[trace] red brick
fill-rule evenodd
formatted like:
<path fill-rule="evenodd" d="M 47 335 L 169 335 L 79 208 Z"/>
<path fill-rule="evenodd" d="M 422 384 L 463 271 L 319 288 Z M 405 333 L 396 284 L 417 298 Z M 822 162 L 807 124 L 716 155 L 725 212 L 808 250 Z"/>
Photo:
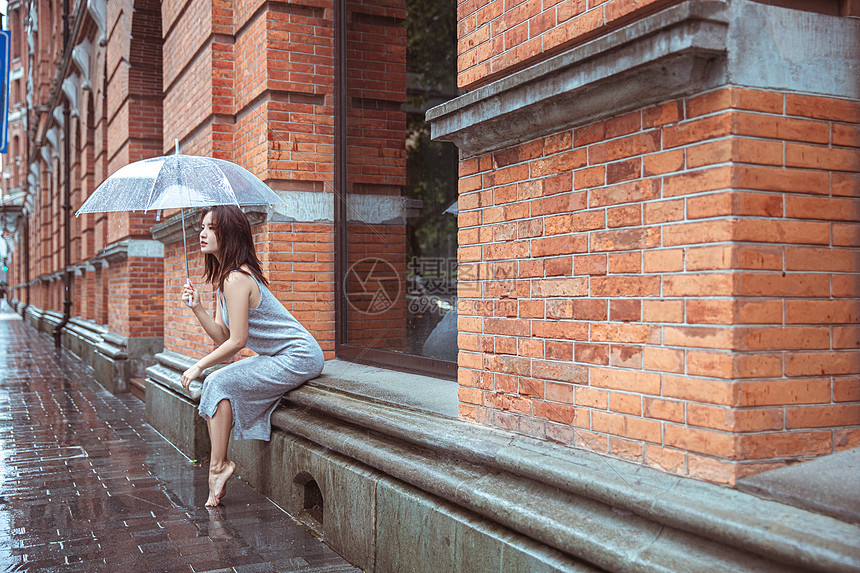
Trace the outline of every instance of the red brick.
<path fill-rule="evenodd" d="M 573 359 L 573 344 L 569 342 L 549 341 L 545 341 L 545 358 L 552 360 L 558 360 L 569 361 Z"/>
<path fill-rule="evenodd" d="M 675 126 L 663 128 L 663 148 L 668 149 L 730 135 L 732 130 L 733 119 L 732 114 L 726 113 L 685 122 Z"/>
<path fill-rule="evenodd" d="M 644 463 L 649 466 L 654 467 L 672 473 L 682 475 L 686 474 L 686 453 L 680 450 L 670 448 L 666 448 L 652 444 L 645 444 Z"/>
<path fill-rule="evenodd" d="M 744 327 L 735 329 L 735 345 L 738 350 L 768 350 L 777 349 L 784 350 L 817 349 L 825 349 L 830 347 L 830 337 L 828 328 L 820 327 L 775 327 Z"/>
<path fill-rule="evenodd" d="M 589 298 L 590 299 L 578 300 L 575 303 L 573 319 L 581 320 L 605 320 L 607 317 L 607 305 L 605 300 Z"/>
<path fill-rule="evenodd" d="M 604 165 L 600 165 L 595 167 L 580 169 L 574 172 L 574 189 L 581 190 L 604 185 L 606 181 L 606 169 Z"/>
<path fill-rule="evenodd" d="M 725 459 L 736 459 L 736 444 L 734 435 L 730 433 L 696 428 L 667 423 L 664 426 L 664 445 L 689 451 L 718 456 Z"/>
<path fill-rule="evenodd" d="M 860 170 L 860 154 L 856 150 L 795 143 L 787 143 L 785 151 L 785 163 L 787 167 L 800 167 L 805 168 L 855 172 Z"/>
<path fill-rule="evenodd" d="M 737 222 L 728 220 L 718 220 L 705 222 L 685 223 L 665 226 L 662 231 L 664 247 L 728 241 L 733 240 Z"/>
<path fill-rule="evenodd" d="M 686 408 L 684 402 L 648 397 L 644 397 L 643 401 L 644 413 L 645 417 L 663 420 L 683 423 L 686 418 Z"/>
<path fill-rule="evenodd" d="M 665 152 L 650 154 L 643 157 L 642 162 L 642 174 L 646 177 L 664 174 L 682 170 L 684 168 L 685 158 L 683 150 L 674 150 Z"/>
<path fill-rule="evenodd" d="M 778 380 L 742 381 L 738 383 L 738 399 L 736 405 L 741 407 L 748 406 L 756 407 L 765 406 L 804 404 L 818 404 L 829 403 L 831 399 L 831 389 L 829 379 L 824 378 L 812 379 Z"/>
<path fill-rule="evenodd" d="M 615 345 L 611 345 L 610 354 L 610 365 L 614 367 L 622 368 L 641 369 L 643 361 L 643 350 L 641 346 Z"/>
<path fill-rule="evenodd" d="M 778 352 L 776 353 L 750 354 L 742 354 L 734 356 L 733 374 L 736 379 L 751 378 L 756 378 L 781 377 L 783 374 L 783 354 Z"/>
<path fill-rule="evenodd" d="M 740 109 L 780 114 L 784 111 L 784 98 L 783 94 L 763 90 L 743 89 L 735 88 L 733 91 L 733 103 L 736 108 Z"/>
<path fill-rule="evenodd" d="M 745 459 L 757 459 L 791 457 L 825 454 L 832 451 L 832 438 L 830 432 L 826 431 L 772 433 L 768 433 L 739 436 L 738 441 L 739 454 Z"/>
<path fill-rule="evenodd" d="M 660 130 L 646 132 L 591 145 L 588 149 L 588 159 L 589 165 L 595 165 L 629 157 L 650 153 L 660 149 Z"/>
<path fill-rule="evenodd" d="M 641 300 L 631 299 L 622 299 L 618 300 L 610 300 L 610 320 L 615 321 L 639 321 L 641 318 Z"/>
<path fill-rule="evenodd" d="M 648 202 L 644 205 L 645 209 L 645 215 L 644 220 L 645 224 L 650 225 L 667 222 L 680 221 L 685 218 L 685 201 L 681 199 L 665 201 Z"/>
<path fill-rule="evenodd" d="M 860 373 L 860 354 L 856 351 L 843 351 L 839 352 L 794 352 L 785 356 L 785 374 L 790 377 L 850 374 Z"/>
<path fill-rule="evenodd" d="M 649 273 L 665 273 L 682 271 L 684 267 L 684 249 L 664 249 L 662 250 L 648 250 L 643 253 L 644 265 L 644 272 Z"/>
<path fill-rule="evenodd" d="M 609 274 L 637 274 L 641 273 L 641 266 L 642 256 L 639 251 L 632 252 L 612 253 L 608 255 L 608 270 Z"/>
<path fill-rule="evenodd" d="M 582 323 L 568 322 L 544 322 L 535 320 L 532 324 L 533 336 L 544 338 L 571 340 L 587 340 L 588 326 Z"/>
<path fill-rule="evenodd" d="M 837 196 L 849 196 L 856 197 L 860 196 L 860 173 L 843 173 L 835 172 L 831 174 L 832 187 L 831 188 L 832 195 Z"/>
<path fill-rule="evenodd" d="M 706 166 L 729 162 L 733 159 L 734 153 L 734 147 L 732 139 L 725 138 L 693 146 L 686 148 L 686 165 L 688 169 L 693 169 Z M 677 150 L 676 153 L 683 153 L 685 150 Z"/>
<path fill-rule="evenodd" d="M 860 327 L 850 326 L 852 327 L 837 327 L 833 328 L 833 349 L 856 349 L 860 348 Z"/>
<path fill-rule="evenodd" d="M 605 210 L 599 210 L 595 211 L 591 211 L 576 213 L 573 214 L 572 219 L 573 231 L 578 232 L 595 230 L 605 228 Z"/>
<path fill-rule="evenodd" d="M 731 108 L 733 104 L 733 88 L 721 88 L 710 92 L 687 99 L 686 104 L 687 117 L 691 118 L 713 113 Z"/>
<path fill-rule="evenodd" d="M 575 346 L 575 361 L 580 363 L 609 366 L 609 346 L 604 344 L 593 344 L 577 343 Z"/>
<path fill-rule="evenodd" d="M 793 297 L 828 297 L 830 293 L 830 280 L 826 275 L 793 273 L 789 274 L 767 273 L 738 273 L 737 278 L 737 286 L 736 293 L 742 296 L 767 296 L 772 297 L 776 296 Z"/>
<path fill-rule="evenodd" d="M 672 300 L 668 301 L 660 300 L 645 300 L 643 303 L 643 320 L 647 322 L 668 323 L 676 323 L 684 321 L 684 301 L 680 300 Z"/>
<path fill-rule="evenodd" d="M 836 402 L 860 402 L 860 378 L 853 376 L 849 378 L 837 378 L 833 383 L 833 400 Z"/>
<path fill-rule="evenodd" d="M 800 193 L 828 194 L 830 190 L 830 177 L 828 173 L 804 169 L 793 169 L 740 165 L 734 168 L 732 186 L 739 189 L 748 189 Z"/>
<path fill-rule="evenodd" d="M 569 405 L 553 403 L 554 402 L 534 401 L 534 412 L 535 416 L 559 423 L 569 425 L 574 422 L 575 412 L 575 408 Z"/>
<path fill-rule="evenodd" d="M 545 300 L 546 316 L 547 319 L 570 319 L 574 317 L 574 302 L 570 300 Z M 576 304 L 580 304 L 578 300 Z"/>
<path fill-rule="evenodd" d="M 788 196 L 785 203 L 786 217 L 809 219 L 817 219 L 851 221 L 860 221 L 860 200 L 816 197 Z"/>
<path fill-rule="evenodd" d="M 860 147 L 860 126 L 854 125 L 849 125 L 833 123 L 831 141 L 833 145 L 855 147 Z"/>
<path fill-rule="evenodd" d="M 654 180 L 646 180 L 626 183 L 600 189 L 594 190 L 589 193 L 588 206 L 592 208 L 630 203 L 637 203 L 655 199 L 660 197 L 660 191 L 659 180 Z"/>
<path fill-rule="evenodd" d="M 860 102 L 815 96 L 807 96 L 796 94 L 786 94 L 786 114 L 802 117 L 840 121 L 850 123 L 860 123 Z"/>
<path fill-rule="evenodd" d="M 727 352 L 708 352 L 704 351 L 688 350 L 686 359 L 687 363 L 686 374 L 693 376 L 704 376 L 716 378 L 729 379 L 733 379 L 733 363 L 731 354 Z"/>
<path fill-rule="evenodd" d="M 649 228 L 595 232 L 591 234 L 590 241 L 590 249 L 592 252 L 615 251 L 652 248 L 659 245 L 660 237 L 660 228 L 648 227 Z"/>
<path fill-rule="evenodd" d="M 807 428 L 828 428 L 840 426 L 855 426 L 860 425 L 860 404 L 847 405 L 809 406 L 802 407 L 788 408 L 786 428 L 790 429 Z"/>
<path fill-rule="evenodd" d="M 731 406 L 736 405 L 739 389 L 732 381 L 711 379 L 693 378 L 682 376 L 664 375 L 663 380 L 662 396 L 666 398 L 673 398 L 698 402 Z"/>
<path fill-rule="evenodd" d="M 590 386 L 595 387 L 654 395 L 659 395 L 661 378 L 658 374 L 640 371 L 589 367 Z"/>
<path fill-rule="evenodd" d="M 683 109 L 681 103 L 677 101 L 673 101 L 645 109 L 642 113 L 643 117 L 643 127 L 645 129 L 674 123 L 683 119 Z"/>
<path fill-rule="evenodd" d="M 787 300 L 785 304 L 786 308 L 786 324 L 831 324 L 854 323 L 860 322 L 860 302 L 852 301 L 817 300 Z"/>
<path fill-rule="evenodd" d="M 782 430 L 784 425 L 783 416 L 783 410 L 779 408 L 746 410 L 738 410 L 726 407 L 711 406 L 699 404 L 687 404 L 687 424 L 719 430 L 737 432 L 754 432 L 772 430 Z"/>
<path fill-rule="evenodd" d="M 767 115 L 744 113 L 737 113 L 735 117 L 734 134 L 773 139 L 780 141 L 795 141 L 827 144 L 830 140 L 830 125 L 826 122 Z"/>
<path fill-rule="evenodd" d="M 731 296 L 734 292 L 734 275 L 727 273 L 706 273 L 704 274 L 682 274 L 668 275 L 663 278 L 663 295 L 669 297 L 701 296 L 705 294 L 709 296 Z"/>
<path fill-rule="evenodd" d="M 575 275 L 605 275 L 607 271 L 607 259 L 606 255 L 576 255 L 574 259 L 573 271 Z"/>
<path fill-rule="evenodd" d="M 730 166 L 720 166 L 663 177 L 663 197 L 665 198 L 730 188 L 732 184 L 733 172 Z"/>

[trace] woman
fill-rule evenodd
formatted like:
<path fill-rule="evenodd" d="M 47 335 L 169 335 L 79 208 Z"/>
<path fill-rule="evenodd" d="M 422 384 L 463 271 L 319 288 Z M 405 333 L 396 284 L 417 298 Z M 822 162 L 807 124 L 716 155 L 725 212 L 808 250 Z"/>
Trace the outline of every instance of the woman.
<path fill-rule="evenodd" d="M 225 361 L 247 346 L 258 354 L 230 364 L 206 377 L 198 409 L 199 414 L 206 419 L 211 443 L 208 506 L 217 506 L 225 493 L 227 481 L 235 470 L 235 464 L 226 457 L 231 428 L 234 439 L 270 440 L 272 412 L 285 393 L 318 376 L 322 371 L 324 360 L 322 350 L 314 338 L 284 307 L 269 290 L 254 249 L 250 225 L 244 213 L 236 206 L 214 206 L 203 214 L 200 240 L 205 262 L 204 279 L 216 287 L 216 306 L 214 319 L 205 311 L 196 288 L 187 284 L 182 292 L 183 301 L 190 306 L 201 325 L 218 347 L 183 373 L 181 380 L 185 389 L 207 368 Z"/>

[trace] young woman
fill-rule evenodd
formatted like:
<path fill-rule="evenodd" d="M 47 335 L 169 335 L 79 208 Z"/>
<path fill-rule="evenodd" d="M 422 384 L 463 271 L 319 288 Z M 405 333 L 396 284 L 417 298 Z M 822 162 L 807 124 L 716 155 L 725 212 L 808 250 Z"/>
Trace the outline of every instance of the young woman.
<path fill-rule="evenodd" d="M 183 373 L 181 380 L 184 389 L 207 368 L 225 361 L 247 346 L 257 354 L 224 367 L 206 377 L 198 409 L 200 415 L 206 419 L 211 443 L 208 506 L 217 506 L 225 493 L 227 481 L 235 470 L 235 463 L 226 458 L 231 428 L 234 439 L 270 440 L 272 412 L 285 393 L 318 376 L 322 371 L 324 360 L 322 350 L 314 338 L 284 307 L 269 290 L 254 249 L 250 225 L 244 213 L 236 206 L 214 206 L 203 214 L 200 242 L 205 261 L 204 279 L 216 287 L 216 305 L 214 320 L 201 304 L 199 294 L 193 286 L 185 285 L 182 295 L 183 301 L 191 308 L 205 331 L 218 346 Z"/>

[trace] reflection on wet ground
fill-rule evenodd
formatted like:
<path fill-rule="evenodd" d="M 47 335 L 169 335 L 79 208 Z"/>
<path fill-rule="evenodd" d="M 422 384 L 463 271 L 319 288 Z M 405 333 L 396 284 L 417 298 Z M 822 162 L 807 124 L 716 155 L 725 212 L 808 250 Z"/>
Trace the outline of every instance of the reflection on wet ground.
<path fill-rule="evenodd" d="M 66 352 L 55 352 L 52 339 L 35 331 L 13 314 L 0 314 L 0 571 L 69 571 L 246 572 L 297 571 L 312 573 L 358 571 L 272 503 L 239 479 L 232 479 L 222 506 L 214 509 L 203 508 L 207 495 L 206 467 L 191 463 L 144 422 L 145 404 L 129 394 L 116 397 L 105 391 L 92 378 L 88 367 Z"/>

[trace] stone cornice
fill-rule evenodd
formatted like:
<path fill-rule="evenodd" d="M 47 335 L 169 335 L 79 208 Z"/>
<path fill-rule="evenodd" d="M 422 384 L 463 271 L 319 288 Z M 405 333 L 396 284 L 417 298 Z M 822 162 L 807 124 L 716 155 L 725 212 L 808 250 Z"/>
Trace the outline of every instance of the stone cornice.
<path fill-rule="evenodd" d="M 650 16 L 431 109 L 426 114 L 434 139 L 454 142 L 466 157 L 509 146 L 623 112 L 721 85 L 726 79 L 728 16 L 726 3 L 719 1 L 688 1 Z"/>
<path fill-rule="evenodd" d="M 155 240 L 167 245 L 183 241 L 183 213 L 178 213 L 153 226 L 150 230 Z M 184 214 L 184 225 L 186 238 L 190 238 L 191 242 L 196 244 L 197 231 L 196 227 L 203 209 L 187 209 Z M 268 216 L 266 207 L 255 207 L 243 208 L 252 226 L 265 222 Z"/>

